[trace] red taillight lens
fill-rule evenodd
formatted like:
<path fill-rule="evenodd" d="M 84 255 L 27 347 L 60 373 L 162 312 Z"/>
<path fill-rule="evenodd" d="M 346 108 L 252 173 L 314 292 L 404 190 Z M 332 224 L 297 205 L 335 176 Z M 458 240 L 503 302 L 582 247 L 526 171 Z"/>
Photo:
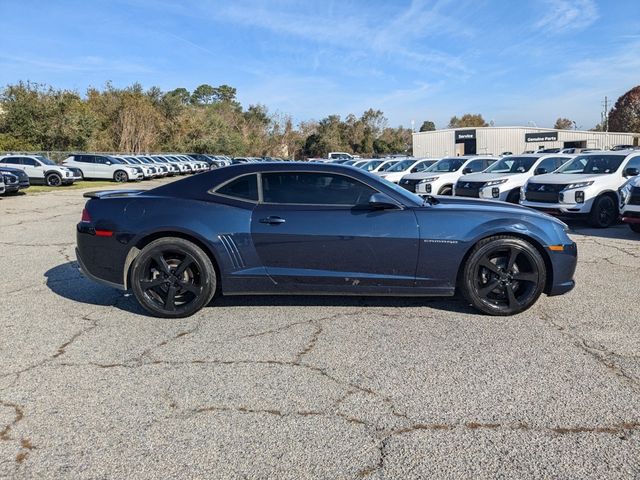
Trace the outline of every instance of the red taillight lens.
<path fill-rule="evenodd" d="M 89 223 L 91 222 L 91 218 L 87 209 L 85 207 L 82 211 L 81 222 L 85 223 Z"/>

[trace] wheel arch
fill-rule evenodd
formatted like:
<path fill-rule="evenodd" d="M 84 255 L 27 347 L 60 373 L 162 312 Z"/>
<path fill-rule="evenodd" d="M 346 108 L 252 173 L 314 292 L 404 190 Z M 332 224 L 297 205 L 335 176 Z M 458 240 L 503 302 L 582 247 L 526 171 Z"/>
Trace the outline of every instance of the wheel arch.
<path fill-rule="evenodd" d="M 454 183 L 446 183 L 439 188 L 437 194 L 440 195 L 444 190 L 448 188 L 451 189 L 451 190 L 453 194 L 453 191 Z"/>
<path fill-rule="evenodd" d="M 533 236 L 518 232 L 506 231 L 500 232 L 492 232 L 474 240 L 467 249 L 458 267 L 456 279 L 456 290 L 459 287 L 464 267 L 475 246 L 480 242 L 488 238 L 499 236 L 507 236 L 522 239 L 533 245 L 543 258 L 547 275 L 545 281 L 544 294 L 548 293 L 553 285 L 553 267 L 550 256 L 539 239 L 537 239 Z"/>
<path fill-rule="evenodd" d="M 171 237 L 180 238 L 191 242 L 201 248 L 211 261 L 214 267 L 217 278 L 217 289 L 220 290 L 222 279 L 219 260 L 211 247 L 198 235 L 192 232 L 188 232 L 175 230 L 163 230 L 153 232 L 143 236 L 137 240 L 135 245 L 130 249 L 125 260 L 123 276 L 125 289 L 128 289 L 130 285 L 130 273 L 133 263 L 141 251 L 145 247 L 150 243 L 161 238 Z"/>

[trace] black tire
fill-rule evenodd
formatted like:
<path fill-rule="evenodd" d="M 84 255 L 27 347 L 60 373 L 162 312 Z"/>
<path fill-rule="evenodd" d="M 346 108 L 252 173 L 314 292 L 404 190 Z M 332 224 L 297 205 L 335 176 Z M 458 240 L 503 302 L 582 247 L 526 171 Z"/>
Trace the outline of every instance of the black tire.
<path fill-rule="evenodd" d="M 114 173 L 113 180 L 116 182 L 121 183 L 125 183 L 129 181 L 129 178 L 128 173 L 122 170 L 118 170 Z"/>
<path fill-rule="evenodd" d="M 591 226 L 597 228 L 607 228 L 614 224 L 617 220 L 619 215 L 617 205 L 611 196 L 607 195 L 602 195 L 595 200 L 589 215 L 588 221 Z"/>
<path fill-rule="evenodd" d="M 438 195 L 449 196 L 451 196 L 453 193 L 453 189 L 452 185 L 445 185 L 439 190 Z"/>
<path fill-rule="evenodd" d="M 216 271 L 210 259 L 201 248 L 189 241 L 179 238 L 167 237 L 150 242 L 136 258 L 131 269 L 131 284 L 134 294 L 141 305 L 154 316 L 166 318 L 179 318 L 191 316 L 209 303 L 215 294 L 217 285 Z"/>
<path fill-rule="evenodd" d="M 480 241 L 473 248 L 462 270 L 459 285 L 461 292 L 466 300 L 477 309 L 484 313 L 500 316 L 514 315 L 530 308 L 543 292 L 546 281 L 546 269 L 544 259 L 538 250 L 530 243 L 520 238 L 508 236 L 494 236 Z"/>
<path fill-rule="evenodd" d="M 514 204 L 519 204 L 520 196 L 520 189 L 513 189 L 508 195 L 506 199 L 506 202 Z"/>
<path fill-rule="evenodd" d="M 640 233 L 640 224 L 629 224 L 629 226 L 633 232 L 638 233 Z"/>
<path fill-rule="evenodd" d="M 56 173 L 50 173 L 46 175 L 45 182 L 47 186 L 56 187 L 58 187 L 62 185 L 62 176 Z"/>

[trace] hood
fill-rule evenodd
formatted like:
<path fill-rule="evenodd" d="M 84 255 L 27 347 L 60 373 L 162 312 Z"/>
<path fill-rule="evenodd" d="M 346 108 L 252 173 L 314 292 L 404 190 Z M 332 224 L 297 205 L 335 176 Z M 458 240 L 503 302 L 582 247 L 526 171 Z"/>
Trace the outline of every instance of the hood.
<path fill-rule="evenodd" d="M 458 210 L 466 212 L 484 212 L 493 213 L 503 218 L 512 216 L 520 218 L 524 215 L 529 217 L 546 220 L 564 226 L 565 224 L 556 218 L 536 210 L 519 205 L 499 201 L 485 200 L 463 197 L 437 196 L 438 204 L 422 207 L 424 209 L 432 208 Z"/>
<path fill-rule="evenodd" d="M 603 175 L 611 175 L 613 179 L 614 174 L 572 174 L 552 173 L 550 174 L 546 174 L 535 176 L 529 181 L 530 183 L 547 184 L 569 184 L 598 179 L 603 177 Z"/>
<path fill-rule="evenodd" d="M 460 170 L 453 172 L 422 172 L 422 176 L 419 178 L 429 178 L 433 177 L 446 178 L 451 177 L 456 178 L 460 176 Z"/>
<path fill-rule="evenodd" d="M 480 172 L 476 173 L 473 173 L 461 176 L 459 181 L 464 182 L 487 182 L 489 181 L 512 177 L 516 175 L 523 175 L 523 173 L 485 173 Z"/>

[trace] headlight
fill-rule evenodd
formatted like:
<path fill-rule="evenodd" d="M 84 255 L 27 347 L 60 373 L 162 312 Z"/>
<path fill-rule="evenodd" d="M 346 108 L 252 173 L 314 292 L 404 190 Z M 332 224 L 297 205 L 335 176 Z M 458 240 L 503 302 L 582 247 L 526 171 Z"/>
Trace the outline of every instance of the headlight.
<path fill-rule="evenodd" d="M 438 179 L 440 177 L 430 177 L 428 178 L 423 179 L 418 183 L 429 183 L 434 181 Z"/>
<path fill-rule="evenodd" d="M 590 186 L 595 182 L 591 181 L 587 181 L 585 182 L 579 182 L 570 184 L 565 187 L 565 190 L 575 189 L 578 188 L 582 188 Z"/>
<path fill-rule="evenodd" d="M 503 184 L 507 182 L 509 180 L 507 179 L 502 179 L 500 180 L 495 180 L 487 182 L 484 186 L 493 186 Z"/>

